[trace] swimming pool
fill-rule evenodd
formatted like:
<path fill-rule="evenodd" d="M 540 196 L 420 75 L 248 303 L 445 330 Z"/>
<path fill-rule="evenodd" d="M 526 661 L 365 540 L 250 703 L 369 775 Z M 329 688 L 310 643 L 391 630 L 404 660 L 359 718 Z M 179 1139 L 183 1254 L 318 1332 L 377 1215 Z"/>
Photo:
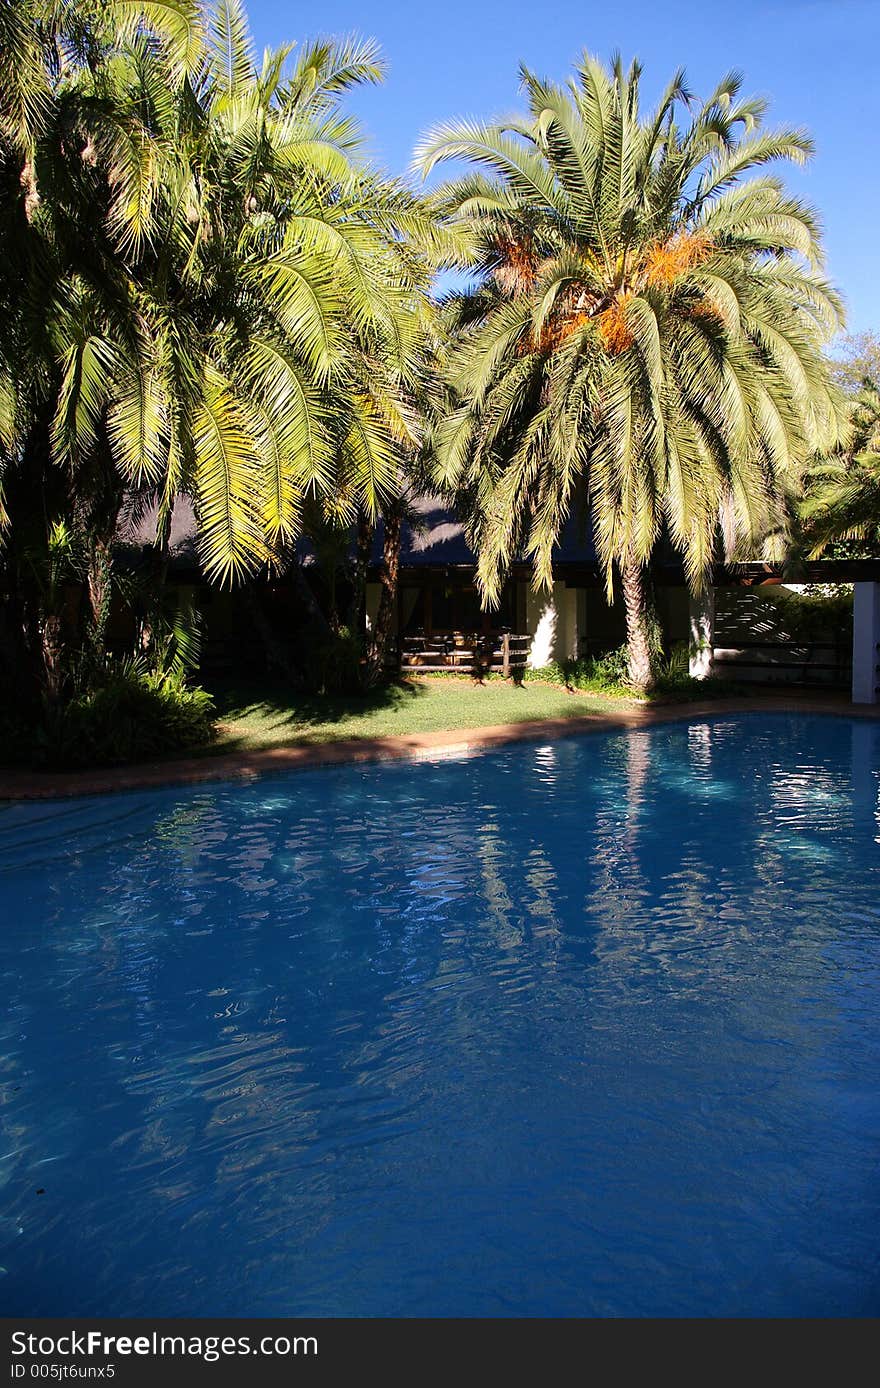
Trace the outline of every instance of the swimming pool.
<path fill-rule="evenodd" d="M 757 713 L 512 748 L 459 761 L 332 768 L 265 780 L 0 809 L 0 1307 L 8 1315 L 329 1315 L 876 1314 L 880 1309 L 880 819 L 880 727 L 859 720 Z"/>

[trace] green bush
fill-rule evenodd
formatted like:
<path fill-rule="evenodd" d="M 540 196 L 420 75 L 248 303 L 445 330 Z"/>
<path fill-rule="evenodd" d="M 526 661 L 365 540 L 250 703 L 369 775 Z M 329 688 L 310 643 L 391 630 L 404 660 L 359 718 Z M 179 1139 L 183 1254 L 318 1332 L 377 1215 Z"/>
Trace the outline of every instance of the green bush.
<path fill-rule="evenodd" d="M 624 694 L 631 692 L 626 688 L 627 672 L 627 656 L 625 646 L 599 657 L 565 661 L 525 671 L 524 680 L 562 685 L 567 688 L 585 691 Z"/>
<path fill-rule="evenodd" d="M 525 679 L 561 685 L 572 690 L 632 696 L 633 691 L 628 682 L 628 661 L 626 645 L 597 657 L 566 661 L 526 671 Z M 744 691 L 734 681 L 715 677 L 699 680 L 689 675 L 687 647 L 679 646 L 666 658 L 658 661 L 655 686 L 648 698 L 654 700 L 692 700 L 730 696 Z"/>
<path fill-rule="evenodd" d="M 133 660 L 110 667 L 97 687 L 77 693 L 54 708 L 45 707 L 30 726 L 19 720 L 15 726 L 9 712 L 0 715 L 0 760 L 50 768 L 69 768 L 137 762 L 192 749 L 210 742 L 215 735 L 215 710 L 212 698 L 203 688 L 187 686 L 182 673 L 149 671 Z M 14 740 L 8 735 L 14 729 Z"/>
<path fill-rule="evenodd" d="M 5 703 L 0 705 L 0 764 L 19 764 L 30 759 L 30 750 L 33 737 L 33 729 L 28 720 Z"/>
<path fill-rule="evenodd" d="M 827 639 L 830 633 L 835 633 L 845 642 L 851 640 L 853 613 L 853 591 L 851 585 L 810 585 L 800 593 L 772 589 L 762 590 L 762 596 L 777 610 L 781 630 L 793 640 L 807 643 Z"/>
<path fill-rule="evenodd" d="M 661 671 L 657 678 L 654 688 L 647 697 L 653 701 L 691 701 L 738 696 L 748 693 L 748 688 L 732 680 L 715 676 L 698 679 L 685 672 L 666 674 Z"/>

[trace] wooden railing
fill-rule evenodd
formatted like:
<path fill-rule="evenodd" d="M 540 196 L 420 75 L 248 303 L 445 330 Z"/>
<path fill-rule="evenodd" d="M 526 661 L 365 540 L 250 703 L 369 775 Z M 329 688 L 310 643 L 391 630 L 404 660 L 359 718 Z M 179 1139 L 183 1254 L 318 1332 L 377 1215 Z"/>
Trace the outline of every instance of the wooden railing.
<path fill-rule="evenodd" d="M 486 634 L 469 632 L 452 632 L 410 633 L 402 638 L 400 649 L 400 668 L 403 673 L 447 673 L 456 671 L 479 676 L 491 672 L 508 676 L 520 674 L 526 667 L 531 636 L 514 634 L 503 630 Z"/>

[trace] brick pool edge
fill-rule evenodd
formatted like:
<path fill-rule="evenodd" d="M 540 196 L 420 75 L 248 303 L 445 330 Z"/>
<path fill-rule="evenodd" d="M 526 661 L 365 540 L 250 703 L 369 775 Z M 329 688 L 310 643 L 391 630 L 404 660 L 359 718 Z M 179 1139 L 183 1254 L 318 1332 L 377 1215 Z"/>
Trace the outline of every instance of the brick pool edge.
<path fill-rule="evenodd" d="M 253 779 L 268 773 L 351 763 L 406 759 L 423 760 L 435 755 L 463 755 L 516 742 L 558 738 L 608 730 L 649 727 L 669 722 L 761 711 L 827 714 L 848 717 L 880 718 L 880 705 L 853 705 L 838 699 L 791 698 L 775 695 L 681 704 L 659 705 L 626 704 L 618 711 L 464 729 L 455 729 L 377 738 L 356 738 L 323 743 L 305 744 L 84 771 L 52 772 L 0 770 L 0 800 L 40 800 L 220 781 Z"/>

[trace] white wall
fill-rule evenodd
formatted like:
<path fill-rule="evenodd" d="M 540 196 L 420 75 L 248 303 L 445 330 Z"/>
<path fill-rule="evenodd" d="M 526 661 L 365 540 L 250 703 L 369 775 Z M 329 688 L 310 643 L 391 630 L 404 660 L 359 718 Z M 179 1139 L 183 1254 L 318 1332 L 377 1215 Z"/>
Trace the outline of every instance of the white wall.
<path fill-rule="evenodd" d="M 577 589 L 569 588 L 562 582 L 554 582 L 552 590 L 535 594 L 529 586 L 526 593 L 525 612 L 525 631 L 533 636 L 528 659 L 531 668 L 540 668 L 551 663 L 577 657 L 586 596 Z"/>
<path fill-rule="evenodd" d="M 715 605 L 714 590 L 710 587 L 699 595 L 689 594 L 689 673 L 693 678 L 702 679 L 709 677 L 713 672 Z"/>

